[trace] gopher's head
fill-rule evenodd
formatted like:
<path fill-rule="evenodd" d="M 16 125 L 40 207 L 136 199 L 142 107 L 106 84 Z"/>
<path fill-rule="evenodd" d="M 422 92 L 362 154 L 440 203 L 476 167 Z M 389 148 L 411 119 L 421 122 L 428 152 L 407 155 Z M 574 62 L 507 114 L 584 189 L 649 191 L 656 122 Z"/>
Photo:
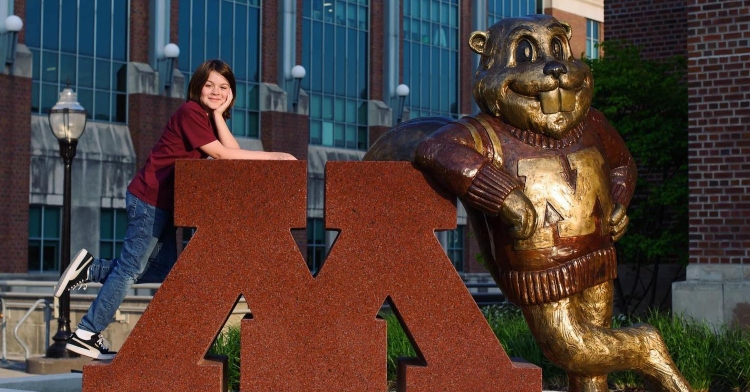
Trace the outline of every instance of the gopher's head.
<path fill-rule="evenodd" d="M 591 72 L 587 65 L 573 57 L 569 43 L 571 32 L 570 26 L 560 22 L 548 15 L 533 15 L 529 17 L 504 19 L 490 27 L 486 32 L 473 32 L 469 42 L 471 49 L 482 56 L 475 76 L 474 97 L 481 110 L 498 117 L 515 127 L 540 133 L 556 139 L 561 138 L 584 119 L 591 102 L 593 91 L 593 81 Z"/>

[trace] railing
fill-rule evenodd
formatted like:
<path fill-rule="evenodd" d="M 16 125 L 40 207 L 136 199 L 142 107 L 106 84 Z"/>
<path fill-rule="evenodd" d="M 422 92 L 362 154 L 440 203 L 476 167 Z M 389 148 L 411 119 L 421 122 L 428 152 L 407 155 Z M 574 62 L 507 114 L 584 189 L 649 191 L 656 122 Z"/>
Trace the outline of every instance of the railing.
<path fill-rule="evenodd" d="M 11 296 L 16 299 L 36 300 L 26 313 L 18 322 L 14 329 L 14 337 L 23 348 L 27 359 L 30 355 L 30 350 L 18 335 L 19 328 L 33 312 L 38 309 L 40 304 L 44 304 L 43 309 L 53 309 L 53 314 L 51 318 L 48 311 L 45 315 L 45 351 L 49 344 L 50 332 L 50 320 L 59 318 L 59 299 L 53 297 L 52 292 L 56 281 L 4 280 L 0 280 L 0 287 L 29 287 L 43 289 L 39 292 L 28 292 L 10 291 L 0 292 L 0 327 L 2 331 L 2 362 L 7 363 L 7 312 L 5 296 Z M 467 282 L 466 287 L 470 290 L 473 298 L 479 307 L 507 302 L 504 296 L 493 282 Z M 144 289 L 155 290 L 161 286 L 157 283 L 150 283 L 146 284 L 137 284 L 133 286 L 134 290 Z M 140 295 L 136 294 L 126 296 L 126 300 L 133 300 L 150 301 L 153 295 Z M 76 298 L 93 299 L 95 295 L 89 294 L 76 294 Z M 235 309 L 232 314 L 244 314 L 249 313 L 250 309 Z M 89 283 L 87 287 L 94 288 L 102 287 L 100 283 Z M 118 308 L 118 313 L 115 317 L 116 321 L 121 321 Z M 483 288 L 492 292 L 481 292 Z"/>
<path fill-rule="evenodd" d="M 0 327 L 1 331 L 2 353 L 1 363 L 7 363 L 7 321 L 8 317 L 6 297 L 11 297 L 22 300 L 36 300 L 33 304 L 19 320 L 13 331 L 13 335 L 15 339 L 24 350 L 25 359 L 29 359 L 31 350 L 19 335 L 21 326 L 39 307 L 39 305 L 44 304 L 43 310 L 52 309 L 52 314 L 50 318 L 50 312 L 45 312 L 45 352 L 49 345 L 51 328 L 50 324 L 51 320 L 59 318 L 59 299 L 53 296 L 53 291 L 56 281 L 9 280 L 0 280 L 0 287 L 15 287 L 38 288 L 43 290 L 36 292 L 26 292 L 9 290 L 0 292 L 1 320 Z M 150 284 L 137 284 L 133 286 L 133 290 L 144 289 L 150 289 L 154 290 L 159 288 L 160 284 L 148 283 Z M 149 301 L 153 296 L 139 295 L 129 295 L 125 299 L 132 299 L 136 298 Z M 98 288 L 102 285 L 98 283 L 89 283 L 87 287 L 94 288 Z M 78 297 L 91 297 L 92 300 L 94 295 L 75 295 Z"/>
<path fill-rule="evenodd" d="M 48 299 L 43 298 L 37 300 L 29 309 L 19 320 L 14 330 L 14 337 L 24 350 L 25 354 L 25 359 L 29 360 L 30 356 L 30 350 L 23 340 L 18 336 L 18 332 L 21 326 L 25 321 L 37 308 L 42 303 L 46 309 L 49 305 Z M 48 313 L 45 313 L 45 322 L 46 326 L 45 333 L 45 342 L 48 343 L 50 335 L 50 318 L 48 317 Z M 3 343 L 5 344 L 5 331 L 3 331 Z M 48 347 L 48 344 L 45 344 L 45 352 Z M 7 351 L 5 346 L 3 348 L 3 352 Z"/>
<path fill-rule="evenodd" d="M 479 289 L 487 289 L 487 292 L 472 292 L 471 295 L 479 307 L 505 303 L 507 301 L 503 293 L 498 290 L 496 291 L 493 289 L 497 289 L 497 285 L 493 282 L 467 282 L 466 286 L 470 291 L 474 288 Z M 491 292 L 488 290 L 494 290 Z"/>

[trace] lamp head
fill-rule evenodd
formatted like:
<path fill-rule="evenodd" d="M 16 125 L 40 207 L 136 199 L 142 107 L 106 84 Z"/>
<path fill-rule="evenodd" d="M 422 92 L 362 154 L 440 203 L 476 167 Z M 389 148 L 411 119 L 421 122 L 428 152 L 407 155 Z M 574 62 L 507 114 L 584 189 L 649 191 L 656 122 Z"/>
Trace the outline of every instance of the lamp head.
<path fill-rule="evenodd" d="M 405 97 L 409 95 L 410 91 L 409 87 L 405 84 L 399 84 L 396 89 L 396 92 L 397 96 L 401 97 Z"/>
<path fill-rule="evenodd" d="M 15 15 L 9 15 L 5 20 L 5 27 L 6 31 L 11 32 L 19 32 L 23 27 L 23 22 L 21 18 Z"/>
<path fill-rule="evenodd" d="M 306 72 L 305 68 L 301 65 L 296 65 L 291 69 L 291 74 L 294 79 L 301 79 L 305 77 L 306 73 Z"/>
<path fill-rule="evenodd" d="M 58 102 L 50 109 L 49 116 L 50 127 L 53 133 L 58 140 L 75 141 L 82 135 L 85 129 L 86 119 L 86 113 L 84 109 L 77 100 L 77 94 L 69 88 L 66 88 L 60 93 Z"/>
<path fill-rule="evenodd" d="M 172 58 L 170 59 L 176 58 L 179 56 L 180 52 L 179 46 L 173 43 L 170 43 L 164 46 L 164 56 L 167 58 Z"/>

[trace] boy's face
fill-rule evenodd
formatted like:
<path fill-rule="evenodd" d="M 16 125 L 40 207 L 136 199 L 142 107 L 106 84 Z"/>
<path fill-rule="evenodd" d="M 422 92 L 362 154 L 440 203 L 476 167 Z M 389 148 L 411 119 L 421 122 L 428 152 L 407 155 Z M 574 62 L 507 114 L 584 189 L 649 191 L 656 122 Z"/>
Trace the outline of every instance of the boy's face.
<path fill-rule="evenodd" d="M 203 107 L 208 111 L 211 112 L 219 108 L 227 99 L 228 95 L 231 90 L 228 80 L 218 73 L 214 71 L 211 71 L 201 91 L 200 102 Z"/>

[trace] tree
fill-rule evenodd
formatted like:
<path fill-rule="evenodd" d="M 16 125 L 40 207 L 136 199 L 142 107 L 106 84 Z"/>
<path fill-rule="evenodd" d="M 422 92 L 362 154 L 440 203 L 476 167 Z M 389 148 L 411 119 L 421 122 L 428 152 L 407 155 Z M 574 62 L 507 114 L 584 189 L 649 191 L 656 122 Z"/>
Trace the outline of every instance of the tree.
<path fill-rule="evenodd" d="M 637 163 L 639 175 L 635 194 L 628 212 L 630 222 L 627 234 L 616 244 L 619 262 L 631 265 L 639 276 L 647 270 L 652 271 L 650 282 L 641 294 L 637 294 L 635 285 L 627 290 L 617 281 L 618 306 L 622 312 L 629 315 L 645 300 L 649 308 L 660 308 L 663 301 L 657 303 L 657 281 L 660 265 L 669 262 L 686 266 L 688 261 L 688 125 L 687 65 L 685 58 L 677 57 L 659 61 L 641 59 L 640 48 L 624 42 L 610 41 L 602 43 L 605 54 L 601 59 L 586 59 L 594 76 L 594 95 L 592 106 L 600 110 L 620 133 Z"/>

